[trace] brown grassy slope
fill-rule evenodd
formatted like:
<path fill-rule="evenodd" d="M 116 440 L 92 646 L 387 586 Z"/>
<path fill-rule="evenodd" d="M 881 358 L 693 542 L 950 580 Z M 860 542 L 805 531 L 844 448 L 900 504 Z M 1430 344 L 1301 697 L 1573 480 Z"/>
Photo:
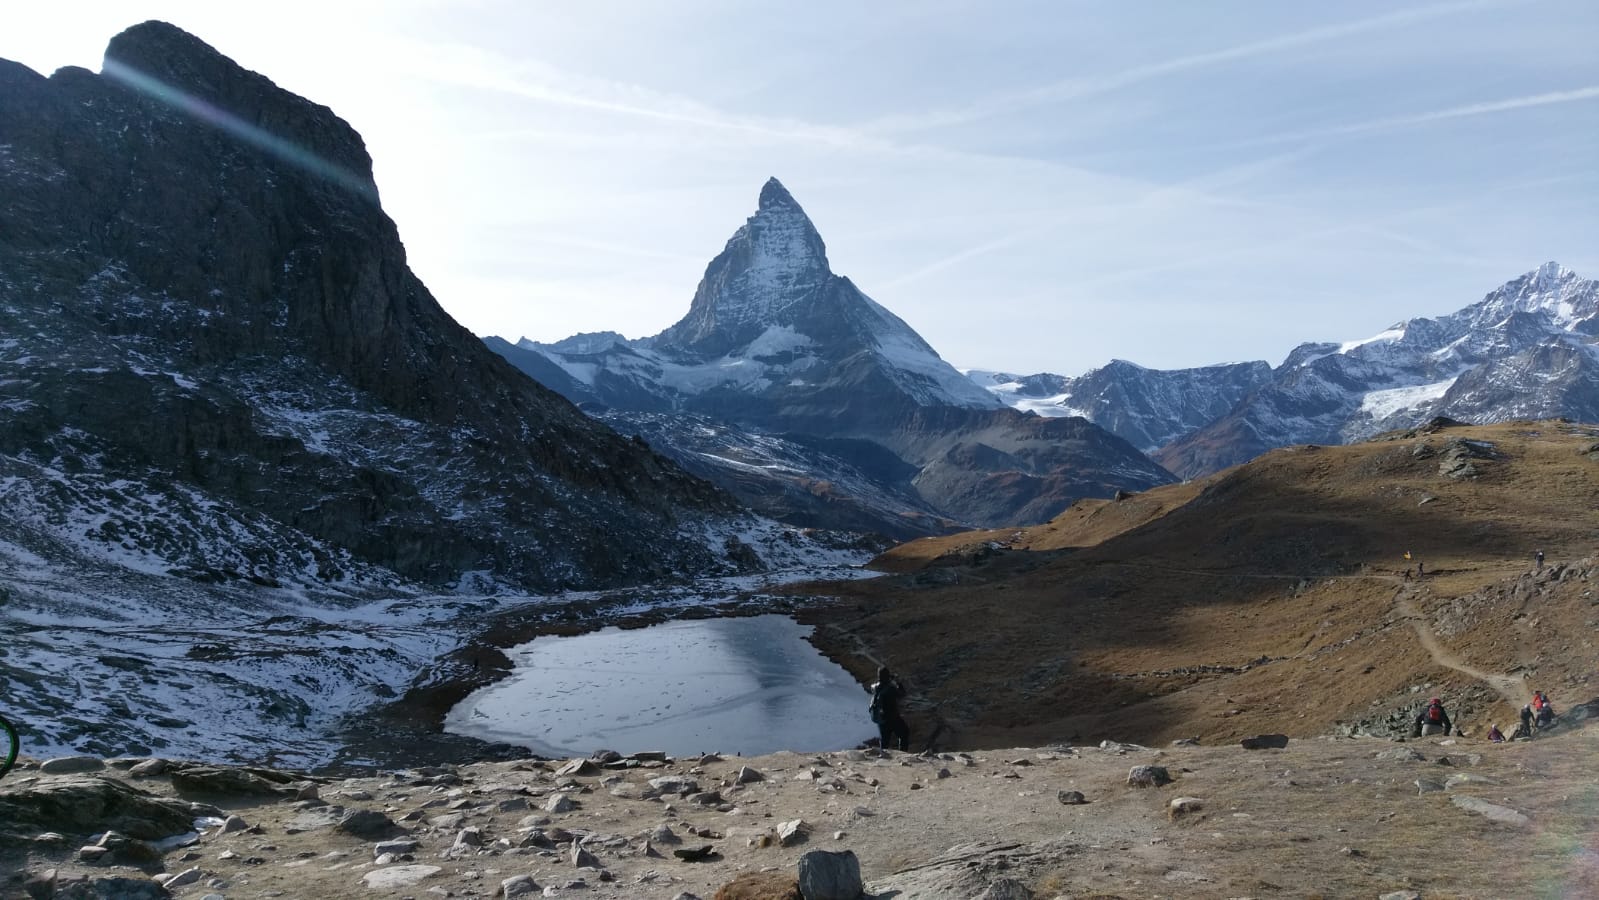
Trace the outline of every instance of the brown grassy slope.
<path fill-rule="evenodd" d="M 1078 505 L 1047 525 L 914 542 L 889 554 L 884 567 L 905 574 L 836 588 L 849 602 L 813 612 L 819 646 L 864 675 L 874 660 L 887 660 L 904 673 L 918 701 L 909 711 L 920 735 L 940 727 L 943 746 L 988 747 L 1109 738 L 1154 742 L 1189 736 L 1221 741 L 1268 730 L 1303 736 L 1417 703 L 1412 686 L 1445 696 L 1467 728 L 1508 721 L 1514 704 L 1535 685 L 1570 703 L 1599 694 L 1585 683 L 1599 659 L 1592 640 L 1594 584 L 1560 565 L 1595 553 L 1599 536 L 1599 428 L 1547 422 L 1454 428 L 1432 434 L 1402 434 L 1348 447 L 1289 447 L 1191 485 L 1171 485 L 1128 500 Z M 1440 454 L 1459 438 L 1491 442 L 1498 458 L 1474 460 L 1478 476 L 1458 480 L 1440 475 Z M 1426 634 L 1447 663 L 1504 679 L 1496 686 L 1438 662 L 1421 639 Z M 1425 581 L 1406 581 L 1406 551 L 1427 568 Z M 1541 547 L 1551 565 L 1531 578 L 1531 554 Z"/>

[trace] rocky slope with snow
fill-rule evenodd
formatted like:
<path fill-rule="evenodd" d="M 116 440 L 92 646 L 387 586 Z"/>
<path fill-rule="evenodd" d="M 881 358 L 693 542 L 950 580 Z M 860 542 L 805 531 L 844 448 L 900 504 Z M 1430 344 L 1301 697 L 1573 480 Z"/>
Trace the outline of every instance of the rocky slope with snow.
<path fill-rule="evenodd" d="M 1157 459 L 1185 478 L 1233 465 L 1274 447 L 1305 443 L 1345 443 L 1393 429 L 1411 427 L 1436 416 L 1480 423 L 1557 417 L 1599 422 L 1599 285 L 1552 261 L 1507 283 L 1474 304 L 1442 317 L 1408 319 L 1368 339 L 1340 344 L 1305 344 L 1294 350 L 1267 382 L 1224 416 L 1157 452 Z"/>
<path fill-rule="evenodd" d="M 1173 370 L 1148 369 L 1124 360 L 1112 360 L 1109 364 L 1074 378 L 1046 373 L 1024 376 L 980 370 L 969 371 L 967 376 L 1014 407 L 1046 416 L 1081 416 L 1150 453 L 1210 423 L 1229 412 L 1235 404 L 1269 379 L 1271 367 L 1262 361 Z"/>
<path fill-rule="evenodd" d="M 1045 519 L 1078 497 L 1142 489 L 1171 478 L 1133 447 L 1084 421 L 1023 415 L 971 382 L 938 356 L 914 330 L 829 267 L 822 238 L 802 208 L 775 178 L 762 188 L 757 209 L 709 265 L 685 318 L 656 336 L 631 341 L 613 333 L 579 335 L 556 343 L 488 341 L 508 359 L 576 402 L 630 412 L 704 416 L 751 432 L 830 443 L 830 452 L 860 451 L 843 459 L 856 468 L 872 468 L 871 458 L 891 453 L 905 473 L 881 481 L 877 490 L 915 500 L 877 523 L 889 535 L 924 533 L 925 513 L 972 525 Z M 826 469 L 812 472 L 811 480 L 838 483 L 848 480 Z M 672 431 L 656 427 L 652 437 L 671 443 Z M 662 450 L 681 459 L 698 451 Z M 561 375 L 547 375 L 550 362 L 560 368 Z"/>
<path fill-rule="evenodd" d="M 504 362 L 447 315 L 409 269 L 394 223 L 382 212 L 362 139 L 331 111 L 282 90 L 173 26 L 150 21 L 112 39 L 100 74 L 69 67 L 48 78 L 0 59 L 0 575 L 0 675 L 6 714 L 26 723 L 33 746 L 112 753 L 162 749 L 210 758 L 244 753 L 326 761 L 338 753 L 338 719 L 398 693 L 477 627 L 477 613 L 508 604 L 551 602 L 563 591 L 736 574 L 844 555 L 742 510 L 729 495 L 589 417 Z"/>
<path fill-rule="evenodd" d="M 703 520 L 737 514 L 732 500 L 637 443 L 622 439 L 506 364 L 446 315 L 408 268 L 396 228 L 380 207 L 362 139 L 332 112 L 277 88 L 170 25 L 146 22 L 111 41 L 102 75 L 68 67 L 46 79 L 15 63 L 0 63 L 0 304 L 0 480 L 9 540 L 34 547 L 51 542 L 148 570 L 211 580 L 331 584 L 370 565 L 422 582 L 451 585 L 472 571 L 527 588 L 615 583 L 715 565 L 695 532 Z"/>

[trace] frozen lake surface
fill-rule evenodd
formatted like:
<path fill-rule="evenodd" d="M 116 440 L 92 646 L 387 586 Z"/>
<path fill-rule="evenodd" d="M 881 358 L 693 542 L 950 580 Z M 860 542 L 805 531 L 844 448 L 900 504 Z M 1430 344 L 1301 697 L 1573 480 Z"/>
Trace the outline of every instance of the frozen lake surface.
<path fill-rule="evenodd" d="M 680 620 L 638 629 L 608 628 L 575 637 L 541 637 L 506 652 L 516 666 L 510 677 L 467 696 L 445 719 L 448 732 L 524 746 L 548 757 L 585 756 L 601 748 L 625 753 L 658 749 L 679 757 L 714 751 L 755 755 L 784 750 L 807 752 L 851 748 L 877 732 L 867 716 L 868 692 L 841 667 L 824 657 L 804 639 L 811 629 L 782 614 L 751 617 Z"/>

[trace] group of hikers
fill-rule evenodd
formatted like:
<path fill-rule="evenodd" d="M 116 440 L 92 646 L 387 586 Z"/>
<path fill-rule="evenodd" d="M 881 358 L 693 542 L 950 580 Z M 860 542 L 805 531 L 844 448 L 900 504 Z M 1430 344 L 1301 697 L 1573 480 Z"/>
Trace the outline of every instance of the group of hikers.
<path fill-rule="evenodd" d="M 1518 740 L 1530 740 L 1536 732 L 1547 730 L 1555 724 L 1556 719 L 1552 704 L 1542 691 L 1535 691 L 1532 702 L 1523 706 L 1519 715 L 1519 724 L 1507 738 L 1496 723 L 1491 725 L 1487 735 L 1488 740 L 1494 743 Z M 1415 718 L 1412 735 L 1416 737 L 1439 734 L 1444 735 L 1461 734 L 1458 728 L 1453 726 L 1440 698 L 1431 698 Z"/>

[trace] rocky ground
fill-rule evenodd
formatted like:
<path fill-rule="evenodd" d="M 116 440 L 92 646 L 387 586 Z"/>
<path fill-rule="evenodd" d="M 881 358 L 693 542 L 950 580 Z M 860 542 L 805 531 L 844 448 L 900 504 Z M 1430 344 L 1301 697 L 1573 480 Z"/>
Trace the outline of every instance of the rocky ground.
<path fill-rule="evenodd" d="M 869 897 L 1407 897 L 1594 896 L 1599 890 L 1599 798 L 1590 771 L 1599 729 L 1566 726 L 1532 742 L 1498 745 L 1460 738 L 1397 742 L 1367 737 L 1292 740 L 1285 749 L 1247 750 L 1235 745 L 1058 747 L 919 756 L 862 752 L 734 758 L 523 761 L 411 770 L 343 780 L 264 770 L 127 760 L 28 761 L 0 785 L 0 897 L 254 898 L 567 896 L 577 898 L 783 897 L 789 893 L 716 894 L 719 888 L 750 872 L 792 887 L 800 858 L 811 851 L 853 852 Z M 1172 781 L 1153 787 L 1128 783 L 1139 766 L 1161 766 Z M 697 862 L 680 858 L 709 847 Z"/>

